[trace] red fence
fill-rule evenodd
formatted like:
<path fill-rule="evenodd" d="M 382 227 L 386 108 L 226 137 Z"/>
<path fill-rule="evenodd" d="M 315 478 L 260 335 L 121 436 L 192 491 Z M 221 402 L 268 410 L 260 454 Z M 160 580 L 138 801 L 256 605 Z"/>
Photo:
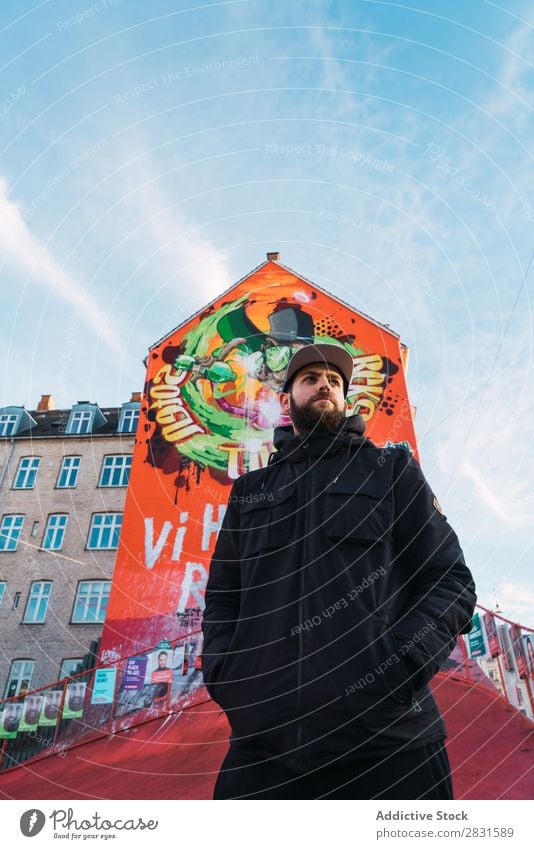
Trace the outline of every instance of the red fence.
<path fill-rule="evenodd" d="M 13 768 L 31 757 L 57 754 L 61 757 L 70 747 L 176 712 L 206 699 L 207 695 L 203 687 L 200 652 L 202 636 L 199 629 L 171 641 L 162 641 L 147 652 L 118 659 L 33 691 L 18 695 L 0 703 L 0 770 Z M 452 675 L 464 677 L 473 683 L 490 689 L 532 719 L 534 715 L 532 688 L 534 675 L 534 629 L 519 625 L 478 605 L 484 615 L 465 640 L 461 638 L 443 670 Z M 496 670 L 496 677 L 489 678 L 488 664 L 477 665 L 472 657 L 480 657 Z M 518 694 L 524 687 L 525 705 L 521 704 Z M 527 648 L 532 638 L 532 654 Z M 501 623 L 494 629 L 495 619 Z"/>
<path fill-rule="evenodd" d="M 199 629 L 175 640 L 160 643 L 147 652 L 104 664 L 33 691 L 17 695 L 0 704 L 0 770 L 9 769 L 37 755 L 63 754 L 68 748 L 180 710 L 208 697 L 203 689 L 200 657 L 201 633 Z"/>

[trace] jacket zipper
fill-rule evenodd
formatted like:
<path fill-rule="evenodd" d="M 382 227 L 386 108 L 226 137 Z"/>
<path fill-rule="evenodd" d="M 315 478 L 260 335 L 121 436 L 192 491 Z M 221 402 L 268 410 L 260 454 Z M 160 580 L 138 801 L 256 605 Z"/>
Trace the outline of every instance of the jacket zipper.
<path fill-rule="evenodd" d="M 297 770 L 302 773 L 306 771 L 302 759 L 302 747 L 303 731 L 301 719 L 302 697 L 301 699 L 302 681 L 303 632 L 301 628 L 299 632 L 298 680 L 297 687 Z M 299 622 L 303 622 L 304 569 L 301 563 L 299 586 Z M 308 468 L 304 475 L 304 510 L 308 501 L 309 471 L 312 465 L 308 457 L 305 462 Z M 307 562 L 306 557 L 307 530 L 306 525 L 306 514 L 304 511 L 304 528 L 302 548 L 302 560 L 304 564 Z M 304 442 L 302 446 L 306 450 L 309 446 L 309 442 Z"/>

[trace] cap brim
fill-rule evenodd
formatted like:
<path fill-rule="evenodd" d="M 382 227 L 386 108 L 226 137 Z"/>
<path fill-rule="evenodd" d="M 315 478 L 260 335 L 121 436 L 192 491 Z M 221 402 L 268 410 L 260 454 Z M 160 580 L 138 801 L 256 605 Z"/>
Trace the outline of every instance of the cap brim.
<path fill-rule="evenodd" d="M 337 344 L 319 343 L 304 346 L 294 353 L 288 365 L 285 381 L 282 392 L 287 390 L 294 375 L 305 366 L 317 363 L 336 368 L 341 374 L 344 380 L 346 392 L 351 382 L 353 369 L 353 359 L 346 349 Z"/>

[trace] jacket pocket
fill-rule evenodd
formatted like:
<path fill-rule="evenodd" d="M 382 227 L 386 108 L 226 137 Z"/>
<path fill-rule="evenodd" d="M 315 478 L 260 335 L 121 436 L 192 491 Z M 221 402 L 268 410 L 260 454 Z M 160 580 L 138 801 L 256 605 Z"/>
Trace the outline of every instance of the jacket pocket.
<path fill-rule="evenodd" d="M 390 482 L 387 478 L 373 478 L 342 478 L 331 483 L 326 490 L 325 515 L 325 529 L 328 536 L 349 541 L 360 541 L 365 544 L 382 541 L 391 533 L 392 517 L 392 506 Z"/>
<path fill-rule="evenodd" d="M 289 543 L 295 526 L 296 517 L 295 484 L 274 491 L 269 490 L 244 496 L 244 502 L 240 506 L 240 554 L 244 559 L 263 551 L 268 551 L 280 548 Z"/>
<path fill-rule="evenodd" d="M 386 689 L 394 702 L 403 705 L 410 705 L 414 692 L 414 688 L 410 677 L 410 673 L 404 661 L 398 645 L 395 639 L 390 626 L 384 616 L 380 614 L 379 618 L 383 624 L 384 630 L 381 642 L 383 649 L 383 656 L 378 668 Z"/>

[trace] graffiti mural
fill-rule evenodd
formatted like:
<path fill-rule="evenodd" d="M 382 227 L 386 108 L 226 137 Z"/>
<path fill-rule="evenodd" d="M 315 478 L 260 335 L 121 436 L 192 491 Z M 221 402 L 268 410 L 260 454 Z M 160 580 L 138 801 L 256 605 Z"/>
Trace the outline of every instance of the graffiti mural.
<path fill-rule="evenodd" d="M 120 655 L 145 652 L 149 647 L 199 628 L 210 555 L 224 515 L 229 488 L 238 475 L 268 464 L 275 425 L 291 423 L 281 415 L 279 397 L 289 359 L 298 348 L 312 342 L 335 342 L 344 346 L 353 358 L 354 369 L 347 400 L 350 414 L 360 413 L 367 424 L 367 435 L 384 448 L 401 443 L 416 452 L 411 406 L 407 395 L 404 366 L 407 353 L 390 329 L 369 319 L 277 263 L 269 261 L 167 336 L 149 352 L 141 413 L 111 595 L 102 640 L 101 658 L 112 661 Z"/>

